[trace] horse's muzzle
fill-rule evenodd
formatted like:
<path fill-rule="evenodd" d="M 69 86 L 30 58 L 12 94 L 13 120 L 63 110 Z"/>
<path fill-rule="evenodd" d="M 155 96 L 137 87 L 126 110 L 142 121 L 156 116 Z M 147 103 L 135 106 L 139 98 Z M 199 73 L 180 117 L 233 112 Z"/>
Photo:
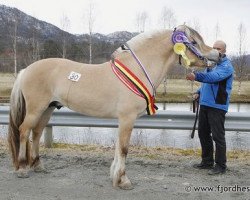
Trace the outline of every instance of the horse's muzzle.
<path fill-rule="evenodd" d="M 222 54 L 218 52 L 219 51 L 213 49 L 209 54 L 205 55 L 206 59 L 207 59 L 206 63 L 208 67 L 209 67 L 216 65 L 219 61 L 220 63 L 221 57 L 222 59 Z"/>

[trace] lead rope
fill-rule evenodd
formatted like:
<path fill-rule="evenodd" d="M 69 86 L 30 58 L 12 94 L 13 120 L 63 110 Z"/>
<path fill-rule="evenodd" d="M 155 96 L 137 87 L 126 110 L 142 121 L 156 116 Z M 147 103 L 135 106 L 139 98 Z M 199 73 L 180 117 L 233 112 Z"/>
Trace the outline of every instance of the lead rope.
<path fill-rule="evenodd" d="M 190 137 L 193 139 L 195 134 L 196 126 L 198 118 L 199 110 L 199 98 L 197 99 L 193 99 L 192 103 L 193 105 L 193 113 L 197 113 L 195 115 L 195 119 L 194 123 Z M 196 71 L 193 69 L 191 69 L 191 72 L 193 73 Z M 193 82 L 192 83 L 193 85 Z M 193 91 L 192 92 L 193 94 Z"/>
<path fill-rule="evenodd" d="M 198 120 L 199 106 L 199 99 L 194 99 L 193 102 L 193 113 L 196 113 L 195 118 L 195 119 L 194 123 L 193 128 L 190 136 L 193 140 L 195 132 L 196 128 L 197 120 Z M 196 107 L 196 112 L 195 110 Z"/>
<path fill-rule="evenodd" d="M 120 47 L 124 50 L 129 50 L 136 61 L 137 63 L 140 67 L 144 73 L 152 88 L 153 92 L 153 96 L 154 98 L 156 94 L 156 90 L 154 85 L 147 72 L 145 68 L 138 58 L 133 51 L 129 46 L 127 43 L 124 44 Z"/>

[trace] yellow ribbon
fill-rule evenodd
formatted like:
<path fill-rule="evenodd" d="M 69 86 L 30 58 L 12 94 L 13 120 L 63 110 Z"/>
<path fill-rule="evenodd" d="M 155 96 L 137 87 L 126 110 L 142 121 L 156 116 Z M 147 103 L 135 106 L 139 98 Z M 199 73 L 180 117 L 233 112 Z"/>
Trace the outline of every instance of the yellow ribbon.
<path fill-rule="evenodd" d="M 187 56 L 185 53 L 186 51 L 186 46 L 182 43 L 176 43 L 173 48 L 175 53 L 178 55 L 181 55 L 184 60 L 184 65 L 185 67 L 189 67 L 191 63 L 191 61 Z"/>

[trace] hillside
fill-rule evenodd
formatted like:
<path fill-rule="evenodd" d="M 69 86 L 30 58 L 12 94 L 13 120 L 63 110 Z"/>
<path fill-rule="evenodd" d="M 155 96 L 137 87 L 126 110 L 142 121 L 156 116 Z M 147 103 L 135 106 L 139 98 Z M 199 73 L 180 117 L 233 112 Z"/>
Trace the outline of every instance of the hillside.
<path fill-rule="evenodd" d="M 89 36 L 88 34 L 76 35 L 68 33 L 53 25 L 35 18 L 15 8 L 8 7 L 0 4 L 0 66 L 2 72 L 12 72 L 13 58 L 13 43 L 15 36 L 15 31 L 16 29 L 17 49 L 17 59 L 19 68 L 23 68 L 32 62 L 38 59 L 50 57 L 62 57 L 63 51 L 63 43 L 65 40 L 66 49 L 67 53 L 64 57 L 81 62 L 88 62 L 88 56 Z M 99 63 L 109 59 L 112 52 L 122 44 L 139 33 L 132 33 L 125 31 L 120 31 L 105 35 L 98 33 L 94 33 L 92 37 L 93 45 L 93 63 Z"/>
<path fill-rule="evenodd" d="M 0 72 L 13 72 L 14 58 L 14 47 L 13 49 L 14 39 L 16 39 L 16 44 L 17 66 L 18 70 L 24 68 L 34 61 L 45 58 L 52 57 L 64 57 L 76 61 L 88 63 L 89 61 L 89 34 L 76 35 L 68 33 L 53 25 L 35 18 L 15 8 L 8 7 L 0 4 Z M 101 63 L 110 59 L 110 56 L 115 49 L 138 34 L 125 31 L 119 31 L 105 35 L 98 33 L 94 33 L 92 37 L 92 56 L 93 60 L 92 63 Z M 170 74 L 175 77 L 182 77 L 186 73 L 184 68 L 177 65 L 178 66 L 173 67 Z M 246 67 L 244 73 L 249 74 L 250 72 L 250 55 L 246 55 Z M 237 57 L 232 57 L 234 64 L 237 60 Z"/>

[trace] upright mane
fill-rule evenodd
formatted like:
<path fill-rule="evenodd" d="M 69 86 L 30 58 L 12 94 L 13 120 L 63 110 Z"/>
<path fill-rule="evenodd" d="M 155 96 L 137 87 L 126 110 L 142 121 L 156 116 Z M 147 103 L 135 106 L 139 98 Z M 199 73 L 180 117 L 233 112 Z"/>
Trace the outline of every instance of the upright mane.
<path fill-rule="evenodd" d="M 130 47 L 131 49 L 136 51 L 139 48 L 143 45 L 145 45 L 146 42 L 150 40 L 154 40 L 156 41 L 161 40 L 165 37 L 167 32 L 170 32 L 170 30 L 164 29 L 160 30 L 155 30 L 148 32 L 141 33 L 137 35 L 128 41 L 127 43 Z M 123 52 L 120 46 L 119 48 L 117 48 L 113 54 L 114 55 L 120 54 L 124 52 L 124 50 Z"/>
<path fill-rule="evenodd" d="M 195 30 L 194 29 L 190 27 L 185 25 L 189 30 L 191 35 L 196 35 L 199 40 L 201 40 L 204 44 L 204 41 L 200 34 Z"/>
<path fill-rule="evenodd" d="M 158 38 L 160 39 L 165 36 L 165 33 L 169 30 L 163 29 L 161 30 L 154 30 L 149 32 L 145 32 L 137 35 L 127 42 L 131 48 L 136 49 L 141 46 L 141 45 L 149 40 L 154 39 L 158 39 Z"/>

